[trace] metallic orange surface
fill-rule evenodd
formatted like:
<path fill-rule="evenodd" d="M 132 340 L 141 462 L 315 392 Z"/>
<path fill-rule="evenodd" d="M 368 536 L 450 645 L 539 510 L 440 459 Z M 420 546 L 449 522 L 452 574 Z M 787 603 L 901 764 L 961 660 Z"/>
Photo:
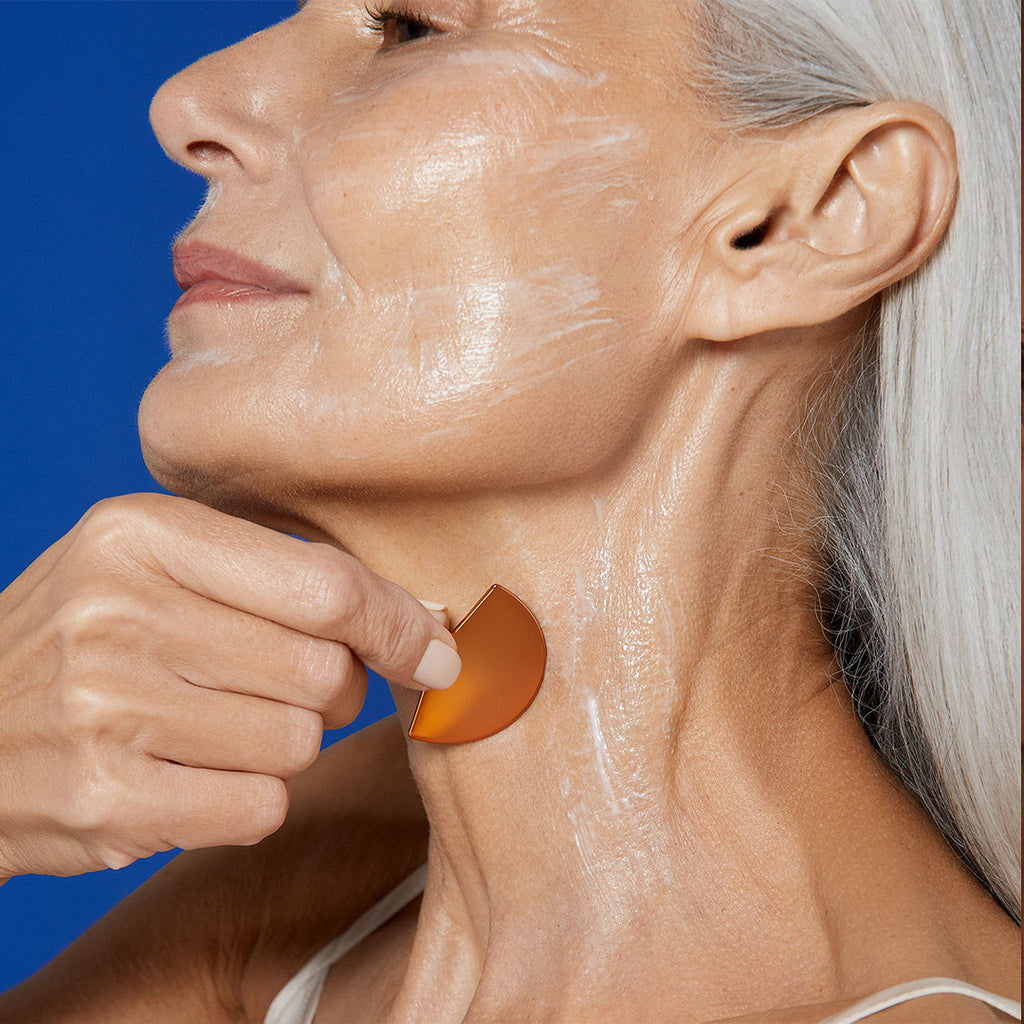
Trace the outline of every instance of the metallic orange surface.
<path fill-rule="evenodd" d="M 462 662 L 461 673 L 449 690 L 425 691 L 421 696 L 409 730 L 409 737 L 427 742 L 449 744 L 472 742 L 500 732 L 520 717 L 531 704 L 540 688 L 546 662 L 546 645 L 540 626 L 526 605 L 505 588 L 495 583 L 453 630 Z"/>

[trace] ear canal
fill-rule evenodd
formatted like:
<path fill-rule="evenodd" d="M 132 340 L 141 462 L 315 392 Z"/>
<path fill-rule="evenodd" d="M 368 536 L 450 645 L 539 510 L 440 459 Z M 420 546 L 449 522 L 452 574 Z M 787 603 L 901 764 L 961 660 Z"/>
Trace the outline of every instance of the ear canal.
<path fill-rule="evenodd" d="M 760 244 L 765 238 L 768 232 L 770 217 L 766 219 L 753 228 L 733 238 L 730 243 L 731 247 L 738 250 L 746 250 L 754 248 Z"/>

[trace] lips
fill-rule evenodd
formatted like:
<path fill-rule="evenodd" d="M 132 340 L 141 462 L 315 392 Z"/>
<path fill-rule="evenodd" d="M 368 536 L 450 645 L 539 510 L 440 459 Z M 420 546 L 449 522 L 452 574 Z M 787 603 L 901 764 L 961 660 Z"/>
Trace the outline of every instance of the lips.
<path fill-rule="evenodd" d="M 283 272 L 232 252 L 200 241 L 190 241 L 177 244 L 173 251 L 174 276 L 183 293 L 175 304 L 174 310 L 199 302 L 270 301 L 309 293 L 309 289 L 302 283 Z"/>

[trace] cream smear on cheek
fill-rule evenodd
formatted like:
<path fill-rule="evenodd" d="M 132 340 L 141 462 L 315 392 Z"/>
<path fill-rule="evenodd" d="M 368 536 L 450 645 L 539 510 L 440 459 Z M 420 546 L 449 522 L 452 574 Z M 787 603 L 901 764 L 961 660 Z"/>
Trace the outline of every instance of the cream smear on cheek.
<path fill-rule="evenodd" d="M 567 372 L 580 360 L 598 359 L 617 342 L 618 323 L 603 299 L 597 278 L 568 263 L 541 267 L 506 279 L 484 275 L 458 286 L 411 289 L 400 299 L 385 297 L 391 315 L 399 314 L 401 323 L 391 336 L 386 351 L 387 360 L 399 369 L 411 363 L 414 370 L 415 396 L 419 403 L 444 402 L 453 391 L 476 392 L 487 403 L 502 402 L 521 389 L 535 387 L 549 375 Z M 546 350 L 558 346 L 557 362 Z"/>
<path fill-rule="evenodd" d="M 398 408 L 442 406 L 451 414 L 448 426 L 434 426 L 442 432 L 461 431 L 461 401 L 468 397 L 494 407 L 590 363 L 600 367 L 623 345 L 622 299 L 606 285 L 616 252 L 580 252 L 576 232 L 580 216 L 607 231 L 610 249 L 646 193 L 637 170 L 650 143 L 637 125 L 587 111 L 609 76 L 583 73 L 531 53 L 457 51 L 436 60 L 442 68 L 481 68 L 491 81 L 490 93 L 488 118 L 441 124 L 421 150 L 395 174 L 387 157 L 396 147 L 396 128 L 366 116 L 367 89 L 354 87 L 335 93 L 318 121 L 294 132 L 310 166 L 337 168 L 312 185 L 314 206 L 360 202 L 379 211 L 377 246 L 396 252 L 386 271 L 370 270 L 362 253 L 347 259 L 351 247 L 343 232 L 327 287 L 339 306 L 349 308 L 353 324 L 373 323 L 379 334 L 361 377 L 372 377 L 376 396 Z M 408 255 L 389 229 L 396 210 L 422 230 L 416 240 L 423 258 Z M 443 235 L 451 225 L 437 225 L 438 211 L 452 204 L 451 219 L 473 225 L 460 249 Z M 414 72 L 407 70 L 371 89 L 386 110 L 388 91 L 412 84 Z M 351 396 L 321 392 L 323 414 L 351 408 Z M 335 344 L 325 344 L 318 355 L 327 363 L 338 358 Z M 483 208 L 467 206 L 459 194 L 477 192 Z M 486 209 L 488 194 L 496 185 L 500 211 Z M 532 130 L 533 107 L 542 110 L 542 130 Z M 347 318 L 338 316 L 329 329 L 344 333 Z M 434 251 L 424 247 L 423 236 L 437 238 Z M 324 231 L 331 246 L 331 224 Z"/>

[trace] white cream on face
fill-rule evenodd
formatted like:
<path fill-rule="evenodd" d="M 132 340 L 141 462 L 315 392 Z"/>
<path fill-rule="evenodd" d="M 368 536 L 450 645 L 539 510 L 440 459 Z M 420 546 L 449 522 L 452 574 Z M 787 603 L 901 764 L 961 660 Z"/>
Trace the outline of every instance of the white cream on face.
<path fill-rule="evenodd" d="M 565 45 L 555 9 L 539 35 L 528 24 L 534 8 L 510 11 L 505 25 L 376 53 L 353 35 L 353 23 L 324 4 L 260 36 L 238 59 L 260 66 L 260 87 L 244 117 L 278 119 L 257 138 L 264 176 L 249 195 L 236 187 L 211 210 L 236 219 L 262 193 L 272 200 L 247 236 L 279 239 L 283 251 L 300 251 L 313 293 L 304 316 L 273 319 L 259 315 L 181 347 L 182 361 L 167 374 L 210 389 L 212 397 L 266 370 L 252 388 L 275 431 L 258 450 L 267 475 L 291 474 L 296 490 L 311 479 L 319 489 L 336 470 L 340 486 L 437 486 L 440 479 L 464 487 L 554 480 L 604 460 L 626 436 L 654 374 L 650 336 L 661 329 L 657 232 L 665 231 L 650 173 L 663 132 L 662 100 L 651 98 L 648 72 L 626 61 L 613 67 Z M 448 445 L 467 439 L 463 460 L 453 464 Z M 273 71 L 273 54 L 286 53 L 291 63 Z M 214 432 L 228 448 L 234 435 L 223 429 Z M 232 73 L 242 82 L 253 71 L 248 65 Z"/>
<path fill-rule="evenodd" d="M 597 281 L 568 265 L 543 267 L 512 279 L 477 280 L 460 287 L 449 285 L 415 291 L 407 296 L 402 326 L 392 338 L 392 348 L 401 360 L 415 344 L 419 398 L 427 403 L 467 383 L 470 388 L 487 387 L 493 397 L 528 384 L 548 368 L 546 349 L 558 344 L 563 362 L 599 355 L 601 346 L 613 339 L 617 324 L 602 300 Z M 584 335 L 585 345 L 573 344 L 576 335 Z"/>
<path fill-rule="evenodd" d="M 372 380 L 364 395 L 370 404 L 402 409 L 406 423 L 420 410 L 427 421 L 420 436 L 458 436 L 483 408 L 496 409 L 556 391 L 558 381 L 604 377 L 630 344 L 631 329 L 616 312 L 623 303 L 603 271 L 618 255 L 600 250 L 569 254 L 561 233 L 574 232 L 581 216 L 620 230 L 645 194 L 637 169 L 649 144 L 637 124 L 601 113 L 580 112 L 581 105 L 600 108 L 610 75 L 583 73 L 531 54 L 497 51 L 492 62 L 471 51 L 456 51 L 437 60 L 443 76 L 459 69 L 441 128 L 423 136 L 406 119 L 404 96 L 416 74 L 406 69 L 371 88 L 372 104 L 357 87 L 332 93 L 328 108 L 293 134 L 306 163 L 329 168 L 309 184 L 312 202 L 337 269 L 331 285 L 339 306 L 324 326 L 334 337 L 321 338 L 318 362 L 325 380 L 336 376 L 339 353 L 343 354 L 347 386 L 322 393 L 315 407 L 326 416 L 354 412 L 353 385 Z M 488 95 L 483 118 L 466 71 L 487 73 Z M 355 249 L 349 239 L 375 233 L 380 243 Z M 496 130 L 510 123 L 519 131 Z"/>
<path fill-rule="evenodd" d="M 491 48 L 486 50 L 463 50 L 445 55 L 444 60 L 452 66 L 470 68 L 483 68 L 488 74 L 515 75 L 519 81 L 532 84 L 535 89 L 543 86 L 584 87 L 596 88 L 608 79 L 605 71 L 589 72 L 552 59 L 536 51 Z"/>
<path fill-rule="evenodd" d="M 187 373 L 192 370 L 207 367 L 223 367 L 235 362 L 246 363 L 252 363 L 256 357 L 251 352 L 234 352 L 221 347 L 189 352 L 175 359 L 174 366 L 175 373 Z"/>
<path fill-rule="evenodd" d="M 619 813 L 620 807 L 619 801 L 612 786 L 610 775 L 611 768 L 609 758 L 608 746 L 602 730 L 598 709 L 597 698 L 594 693 L 588 693 L 585 699 L 586 709 L 590 727 L 591 739 L 595 753 L 597 771 L 600 777 L 603 789 L 608 799 L 610 811 L 614 814 Z"/>
<path fill-rule="evenodd" d="M 211 213 L 223 191 L 223 185 L 219 182 L 214 181 L 208 183 L 204 200 L 194 217 L 190 225 L 193 228 L 198 225 Z"/>

